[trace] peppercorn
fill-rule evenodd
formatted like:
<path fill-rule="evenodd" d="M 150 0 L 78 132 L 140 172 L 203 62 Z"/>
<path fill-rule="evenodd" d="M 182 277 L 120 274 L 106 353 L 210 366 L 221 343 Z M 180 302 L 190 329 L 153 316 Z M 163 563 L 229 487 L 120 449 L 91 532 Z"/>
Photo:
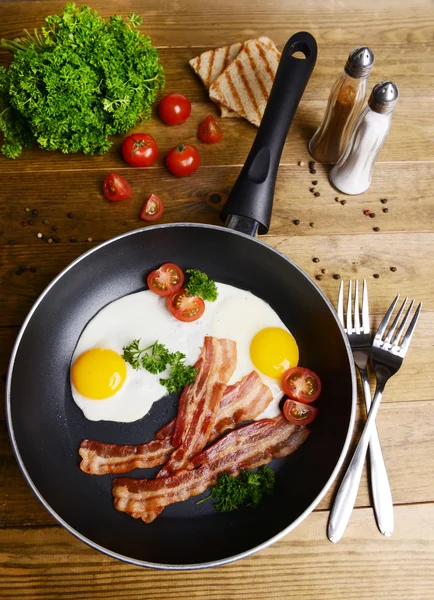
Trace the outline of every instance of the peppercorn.
<path fill-rule="evenodd" d="M 387 203 L 387 199 L 383 198 L 379 201 L 383 204 L 386 204 Z"/>
<path fill-rule="evenodd" d="M 14 245 L 15 243 L 15 241 L 13 240 L 8 240 L 8 244 L 10 245 Z"/>
<path fill-rule="evenodd" d="M 365 209 L 363 212 L 364 214 L 368 216 L 370 215 L 370 211 L 369 209 Z"/>
<path fill-rule="evenodd" d="M 312 174 L 316 174 L 317 170 L 316 172 L 316 169 L 312 168 L 311 170 L 310 168 L 310 173 Z"/>
<path fill-rule="evenodd" d="M 316 186 L 318 183 L 317 179 L 316 181 L 315 179 L 313 182 L 312 180 L 312 185 Z"/>
<path fill-rule="evenodd" d="M 388 208 L 383 208 L 382 211 L 383 209 L 383 213 L 388 213 Z"/>
<path fill-rule="evenodd" d="M 88 242 L 92 242 L 93 240 L 93 238 L 92 237 L 88 237 L 87 240 Z"/>
<path fill-rule="evenodd" d="M 35 273 L 36 272 L 36 268 L 34 267 L 30 267 L 30 269 L 29 269 L 31 273 Z"/>
<path fill-rule="evenodd" d="M 315 223 L 313 222 L 311 222 L 310 225 L 310 227 L 313 227 L 311 228 L 315 227 Z"/>
<path fill-rule="evenodd" d="M 53 241 L 53 238 L 49 237 L 47 240 L 47 241 L 50 245 Z"/>
<path fill-rule="evenodd" d="M 374 276 L 373 277 L 377 279 L 381 276 L 380 275 L 376 273 L 372 275 Z"/>
<path fill-rule="evenodd" d="M 71 237 L 70 240 L 70 242 L 74 243 L 78 241 L 77 240 L 75 237 Z"/>
<path fill-rule="evenodd" d="M 336 197 L 335 200 L 335 202 L 339 202 L 340 201 L 338 197 Z"/>
<path fill-rule="evenodd" d="M 22 273 L 20 269 L 18 269 L 14 272 L 18 275 L 21 275 Z"/>
<path fill-rule="evenodd" d="M 27 271 L 27 269 L 24 265 L 20 265 L 20 267 L 19 267 L 21 272 L 23 273 Z"/>
<path fill-rule="evenodd" d="M 300 220 L 299 219 L 295 219 L 294 221 L 293 219 L 293 223 L 294 225 L 298 225 L 300 224 Z"/>
<path fill-rule="evenodd" d="M 379 227 L 375 227 L 374 226 L 373 231 L 377 232 L 381 230 L 380 229 Z"/>
<path fill-rule="evenodd" d="M 370 211 L 369 215 L 372 219 L 373 218 L 376 216 L 375 213 L 371 212 Z"/>
<path fill-rule="evenodd" d="M 217 193 L 212 193 L 209 198 L 212 203 L 216 204 L 220 203 L 222 199 L 221 195 Z"/>
<path fill-rule="evenodd" d="M 344 199 L 339 202 L 343 205 L 347 204 L 346 203 L 346 200 Z"/>
<path fill-rule="evenodd" d="M 45 225 L 48 225 L 49 223 L 50 222 L 46 219 L 45 219 L 41 222 Z"/>
<path fill-rule="evenodd" d="M 39 232 L 36 234 L 37 238 L 41 239 L 43 236 L 41 235 L 43 234 Z"/>
<path fill-rule="evenodd" d="M 73 213 L 69 213 L 68 212 L 67 217 L 70 219 L 74 218 L 74 214 Z"/>
<path fill-rule="evenodd" d="M 320 259 L 315 257 L 315 258 L 312 259 L 313 262 L 316 263 L 320 262 Z"/>
<path fill-rule="evenodd" d="M 25 210 L 25 212 L 30 212 L 30 208 L 28 207 L 26 207 Z"/>
<path fill-rule="evenodd" d="M 397 271 L 397 267 L 393 266 L 391 266 L 390 269 L 392 272 L 396 272 Z"/>
<path fill-rule="evenodd" d="M 24 221 L 22 221 L 21 224 L 22 227 L 26 227 L 28 226 L 28 222 Z"/>
<path fill-rule="evenodd" d="M 315 166 L 315 161 L 309 161 L 308 165 L 310 169 L 313 169 Z"/>
<path fill-rule="evenodd" d="M 311 189 L 310 187 L 310 192 L 314 193 L 315 192 L 315 188 L 313 186 Z"/>
<path fill-rule="evenodd" d="M 342 277 L 338 274 L 333 274 L 333 278 L 337 280 L 338 280 Z"/>
<path fill-rule="evenodd" d="M 305 165 L 304 161 L 298 161 L 298 165 L 301 167 L 305 166 Z"/>
<path fill-rule="evenodd" d="M 52 231 L 57 231 L 57 226 L 52 226 L 51 230 L 52 228 Z"/>
<path fill-rule="evenodd" d="M 38 211 L 37 209 L 33 209 L 32 212 L 33 215 L 38 215 Z"/>
<path fill-rule="evenodd" d="M 319 197 L 321 195 L 320 192 L 315 192 L 314 195 L 315 197 Z"/>
<path fill-rule="evenodd" d="M 321 273 L 326 274 L 327 273 L 327 269 L 323 268 L 321 269 Z"/>
<path fill-rule="evenodd" d="M 29 220 L 28 223 L 28 224 L 32 226 L 34 223 L 34 221 L 33 220 Z"/>
<path fill-rule="evenodd" d="M 323 279 L 323 275 L 319 275 L 319 274 L 315 276 L 317 280 L 321 280 Z"/>

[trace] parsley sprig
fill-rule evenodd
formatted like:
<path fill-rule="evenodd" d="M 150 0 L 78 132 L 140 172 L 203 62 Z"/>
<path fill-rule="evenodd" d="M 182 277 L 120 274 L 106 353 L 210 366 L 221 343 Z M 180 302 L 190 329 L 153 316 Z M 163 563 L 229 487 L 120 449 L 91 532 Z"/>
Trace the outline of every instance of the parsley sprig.
<path fill-rule="evenodd" d="M 205 300 L 213 302 L 217 299 L 217 288 L 215 282 L 209 279 L 207 275 L 199 270 L 195 269 L 187 269 L 186 272 L 190 277 L 188 282 L 185 286 L 187 296 L 198 296 Z"/>
<path fill-rule="evenodd" d="M 166 387 L 170 393 L 180 392 L 185 386 L 194 382 L 197 372 L 196 367 L 185 365 L 184 362 L 186 355 L 180 352 L 170 353 L 167 347 L 157 341 L 153 344 L 144 348 L 140 348 L 140 339 L 136 339 L 128 346 L 124 346 L 123 351 L 122 358 L 136 370 L 138 370 L 142 368 L 153 374 L 158 374 L 164 372 L 169 365 L 171 368 L 168 378 L 160 378 L 160 383 Z"/>
<path fill-rule="evenodd" d="M 220 512 L 229 512 L 238 509 L 244 502 L 248 500 L 248 506 L 256 508 L 259 504 L 264 496 L 271 494 L 274 488 L 275 478 L 275 474 L 267 465 L 263 465 L 256 471 L 241 470 L 239 478 L 235 478 L 227 473 L 222 473 L 218 476 L 216 484 L 212 487 L 210 495 L 196 503 L 200 504 L 210 498 L 215 498 L 215 507 Z"/>

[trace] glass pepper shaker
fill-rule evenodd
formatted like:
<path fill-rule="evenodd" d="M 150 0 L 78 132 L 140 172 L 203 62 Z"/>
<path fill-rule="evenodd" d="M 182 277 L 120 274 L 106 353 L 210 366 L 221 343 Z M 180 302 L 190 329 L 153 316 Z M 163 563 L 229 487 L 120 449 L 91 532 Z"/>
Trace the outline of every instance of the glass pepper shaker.
<path fill-rule="evenodd" d="M 330 94 L 325 114 L 319 127 L 310 141 L 309 146 L 309 152 L 316 161 L 327 164 L 335 164 L 342 155 L 346 148 L 350 139 L 354 124 L 362 109 L 367 91 L 367 81 L 372 69 L 374 58 L 373 52 L 366 46 L 354 48 L 349 56 L 342 76 L 338 78 L 333 87 Z"/>
<path fill-rule="evenodd" d="M 344 193 L 354 195 L 362 193 L 369 188 L 374 165 L 377 156 L 386 139 L 390 129 L 393 111 L 398 97 L 398 87 L 391 81 L 382 81 L 373 88 L 367 106 L 360 116 L 355 126 L 353 134 L 345 153 L 331 171 L 329 175 L 330 182 L 340 191 Z"/>

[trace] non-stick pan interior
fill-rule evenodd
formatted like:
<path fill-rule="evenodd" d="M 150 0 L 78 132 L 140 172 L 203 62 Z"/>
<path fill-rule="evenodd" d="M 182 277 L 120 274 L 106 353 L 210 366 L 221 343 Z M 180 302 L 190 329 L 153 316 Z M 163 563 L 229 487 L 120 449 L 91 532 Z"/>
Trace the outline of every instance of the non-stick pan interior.
<path fill-rule="evenodd" d="M 100 246 L 77 261 L 60 276 L 37 302 L 22 331 L 11 366 L 9 385 L 9 425 L 19 460 L 42 500 L 78 535 L 101 549 L 133 561 L 161 566 L 192 565 L 223 561 L 240 554 L 248 553 L 293 525 L 323 492 L 342 457 L 354 419 L 354 372 L 347 346 L 330 306 L 318 289 L 300 269 L 269 247 L 251 238 L 222 228 L 192 225 L 172 225 L 137 231 Z M 84 438 L 119 444 L 142 443 L 151 439 L 159 427 L 176 414 L 177 397 L 173 396 L 155 403 L 150 413 L 135 423 L 88 422 L 73 401 L 69 385 L 69 367 L 74 348 L 86 323 L 106 304 L 122 296 L 145 288 L 145 274 L 165 262 L 175 262 L 183 268 L 198 268 L 208 273 L 211 278 L 251 291 L 268 302 L 277 312 L 296 338 L 300 349 L 300 363 L 320 373 L 324 390 L 317 404 L 320 410 L 308 440 L 293 456 L 272 462 L 276 473 L 276 492 L 256 509 L 246 507 L 233 513 L 221 514 L 215 511 L 211 502 L 196 505 L 197 497 L 169 507 L 149 526 L 113 509 L 111 490 L 112 476 L 89 476 L 79 470 L 78 446 Z M 135 470 L 131 476 L 152 476 L 156 470 Z"/>

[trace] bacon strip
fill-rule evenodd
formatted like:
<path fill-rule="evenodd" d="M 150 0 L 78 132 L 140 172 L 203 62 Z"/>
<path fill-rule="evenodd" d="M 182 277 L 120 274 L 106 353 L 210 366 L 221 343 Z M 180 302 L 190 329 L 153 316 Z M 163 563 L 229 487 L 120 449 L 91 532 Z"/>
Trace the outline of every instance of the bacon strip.
<path fill-rule="evenodd" d="M 170 438 L 166 438 L 162 440 L 151 440 L 150 442 L 140 445 L 124 445 L 106 444 L 91 440 L 83 440 L 80 446 L 79 454 L 82 458 L 80 465 L 80 469 L 87 474 L 100 475 L 109 474 L 118 474 L 127 472 L 136 468 L 151 468 L 159 465 L 167 461 L 174 448 Z"/>
<path fill-rule="evenodd" d="M 79 453 L 82 458 L 79 469 L 88 474 L 98 475 L 127 473 L 135 468 L 151 468 L 167 461 L 174 447 L 170 441 L 174 428 L 176 419 L 175 418 L 157 432 L 161 437 L 157 440 L 152 440 L 146 444 L 138 445 L 119 446 L 114 444 L 107 444 L 90 440 L 84 440 L 80 445 Z M 235 384 L 226 387 L 214 425 L 209 438 L 208 442 L 212 441 L 226 429 L 233 428 L 242 422 L 253 419 L 262 413 L 272 400 L 271 390 L 262 381 L 256 371 L 253 371 Z M 169 435 L 161 435 L 164 429 Z"/>
<path fill-rule="evenodd" d="M 115 507 L 118 511 L 127 513 L 148 523 L 166 506 L 200 494 L 209 486 L 215 484 L 219 473 L 226 472 L 234 476 L 238 475 L 241 469 L 252 469 L 268 463 L 273 459 L 289 455 L 297 449 L 309 435 L 309 431 L 304 427 L 298 427 L 287 422 L 284 416 L 280 415 L 273 419 L 263 419 L 241 427 L 228 433 L 193 459 L 193 463 L 202 465 L 198 468 L 193 470 L 184 469 L 169 477 L 152 479 L 154 480 L 125 478 L 114 480 L 112 489 Z"/>
<path fill-rule="evenodd" d="M 206 335 L 201 355 L 196 364 L 198 371 L 195 382 L 184 388 L 180 398 L 178 412 L 172 439 L 175 449 L 166 465 L 166 469 L 173 472 L 183 468 L 187 465 L 190 458 L 202 450 L 208 441 L 227 384 L 235 369 L 237 360 L 236 353 L 236 343 L 228 339 L 218 339 Z"/>

